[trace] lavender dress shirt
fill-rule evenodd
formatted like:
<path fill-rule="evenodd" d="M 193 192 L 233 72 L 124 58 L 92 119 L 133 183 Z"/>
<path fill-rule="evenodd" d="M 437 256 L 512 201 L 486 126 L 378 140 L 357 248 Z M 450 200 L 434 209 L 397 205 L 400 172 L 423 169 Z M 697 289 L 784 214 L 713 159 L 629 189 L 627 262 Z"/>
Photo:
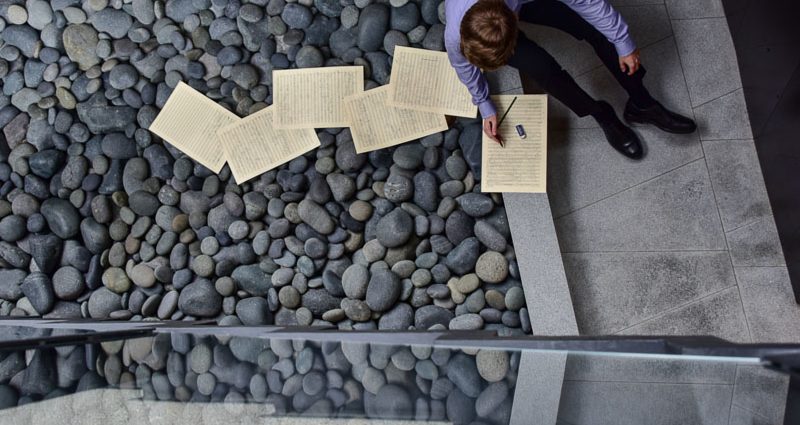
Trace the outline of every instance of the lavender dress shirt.
<path fill-rule="evenodd" d="M 479 0 L 445 0 L 445 6 L 446 26 L 444 35 L 445 45 L 450 63 L 454 67 L 459 78 L 467 87 L 472 96 L 473 103 L 477 105 L 482 117 L 487 118 L 497 113 L 489 95 L 489 89 L 488 84 L 481 70 L 467 61 L 461 51 L 460 44 L 460 27 L 463 17 L 469 8 Z M 636 46 L 629 34 L 628 26 L 618 12 L 605 0 L 560 0 L 603 34 L 615 47 L 620 56 L 626 56 L 635 50 Z M 518 13 L 523 3 L 536 0 L 504 0 L 509 8 Z"/>

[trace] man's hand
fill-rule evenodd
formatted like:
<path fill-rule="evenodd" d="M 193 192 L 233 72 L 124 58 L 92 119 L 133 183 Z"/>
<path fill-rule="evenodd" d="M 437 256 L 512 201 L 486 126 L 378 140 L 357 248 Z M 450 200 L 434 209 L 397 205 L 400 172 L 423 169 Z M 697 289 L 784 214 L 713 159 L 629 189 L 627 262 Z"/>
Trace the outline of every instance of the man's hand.
<path fill-rule="evenodd" d="M 630 54 L 626 56 L 621 56 L 619 59 L 620 68 L 622 72 L 630 76 L 637 72 L 640 67 L 640 53 L 639 49 L 637 49 Z"/>
<path fill-rule="evenodd" d="M 496 142 L 503 146 L 503 142 L 501 137 L 498 131 L 498 119 L 496 114 L 492 116 L 484 119 L 483 122 L 483 129 L 486 135 Z"/>

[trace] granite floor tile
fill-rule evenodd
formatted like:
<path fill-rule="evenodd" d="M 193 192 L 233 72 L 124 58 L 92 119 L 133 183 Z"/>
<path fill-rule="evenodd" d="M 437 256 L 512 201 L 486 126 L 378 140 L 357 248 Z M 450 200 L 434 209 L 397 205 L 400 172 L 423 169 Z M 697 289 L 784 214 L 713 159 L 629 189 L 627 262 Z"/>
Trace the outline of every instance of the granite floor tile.
<path fill-rule="evenodd" d="M 731 92 L 742 87 L 734 48 L 728 26 L 725 18 L 709 18 L 707 19 L 673 20 L 672 24 L 676 39 L 693 106 L 698 106 Z"/>
<path fill-rule="evenodd" d="M 702 156 L 702 151 L 699 141 L 695 135 L 672 135 L 652 128 L 642 127 L 636 130 L 646 145 L 647 154 L 642 161 L 633 161 L 621 155 L 608 144 L 603 132 L 599 128 L 574 130 L 567 132 L 554 131 L 550 133 L 550 148 L 548 156 L 548 186 L 554 217 L 559 217 L 584 207 L 696 160 Z"/>
<path fill-rule="evenodd" d="M 662 356 L 652 357 L 645 356 L 637 357 L 606 354 L 571 353 L 567 359 L 564 379 L 572 381 L 631 382 L 668 383 L 700 383 L 733 385 L 737 368 L 735 363 L 709 360 L 690 360 L 678 357 L 672 358 L 666 358 Z"/>
<path fill-rule="evenodd" d="M 721 140 L 703 142 L 703 148 L 724 230 L 729 231 L 771 215 L 771 209 L 758 157 L 753 140 Z"/>
<path fill-rule="evenodd" d="M 779 236 L 773 217 L 771 215 L 727 233 L 726 234 L 728 245 L 734 266 L 784 266 L 785 262 Z"/>
<path fill-rule="evenodd" d="M 787 269 L 783 267 L 736 267 L 735 271 L 746 316 L 754 342 L 800 343 L 800 305 L 795 303 L 792 288 Z"/>
<path fill-rule="evenodd" d="M 522 87 L 519 73 L 516 69 L 509 66 L 505 66 L 495 71 L 485 73 L 490 89 L 490 93 L 498 93 L 507 92 Z"/>
<path fill-rule="evenodd" d="M 725 17 L 725 12 L 721 0 L 666 0 L 666 5 L 671 19 L 692 19 L 716 17 Z"/>
<path fill-rule="evenodd" d="M 579 328 L 582 335 L 602 335 L 615 333 L 677 307 L 736 284 L 729 257 L 725 251 L 710 252 L 611 253 L 596 253 L 564 254 L 563 258 Z"/>
<path fill-rule="evenodd" d="M 573 425 L 656 425 L 681 424 L 727 425 L 730 402 L 733 389 L 732 385 L 676 384 L 634 383 L 618 382 L 595 382 L 565 381 L 559 412 L 559 419 Z"/>
<path fill-rule="evenodd" d="M 788 375 L 767 369 L 759 365 L 747 366 L 739 365 L 737 373 L 733 396 L 733 405 L 741 407 L 769 419 L 770 423 L 782 424 L 783 421 L 789 382 Z"/>
<path fill-rule="evenodd" d="M 515 249 L 520 253 L 524 253 L 525 261 L 520 261 L 519 270 L 531 321 L 534 325 L 533 333 L 537 335 L 578 335 L 578 330 L 556 233 L 551 219 L 552 215 L 548 201 L 548 195 L 543 193 L 530 194 L 526 193 L 504 193 L 503 198 Z M 533 216 L 541 219 L 531 220 Z"/>
<path fill-rule="evenodd" d="M 738 288 L 735 286 L 666 313 L 658 317 L 627 329 L 620 333 L 624 335 L 703 335 L 714 336 L 736 342 L 749 342 L 750 340 Z"/>
<path fill-rule="evenodd" d="M 726 246 L 704 160 L 698 160 L 649 181 L 559 218 L 555 222 L 562 252 L 621 251 L 723 250 Z"/>
<path fill-rule="evenodd" d="M 713 140 L 752 139 L 753 137 L 749 122 L 747 108 L 742 88 L 716 99 L 694 109 L 694 112 L 697 122 L 701 140 Z"/>

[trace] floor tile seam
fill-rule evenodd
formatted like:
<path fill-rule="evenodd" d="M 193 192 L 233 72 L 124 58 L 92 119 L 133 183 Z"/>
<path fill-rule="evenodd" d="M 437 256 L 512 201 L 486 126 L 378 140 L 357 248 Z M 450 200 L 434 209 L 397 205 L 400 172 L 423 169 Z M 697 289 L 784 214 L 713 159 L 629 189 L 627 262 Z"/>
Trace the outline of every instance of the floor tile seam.
<path fill-rule="evenodd" d="M 554 222 L 587 208 L 630 190 L 638 187 L 675 171 L 693 164 L 698 161 L 703 159 L 703 156 L 692 159 L 685 163 L 679 165 L 631 186 L 627 187 L 602 198 L 580 207 L 569 211 L 563 214 L 553 216 Z"/>
<path fill-rule="evenodd" d="M 753 225 L 759 222 L 767 219 L 772 217 L 774 219 L 771 208 L 769 214 L 762 216 L 747 222 L 744 224 L 735 227 L 729 230 L 725 230 L 726 237 L 728 233 L 732 233 L 742 229 Z"/>
<path fill-rule="evenodd" d="M 732 288 L 738 288 L 738 284 L 734 284 L 709 293 L 693 299 L 681 304 L 670 308 L 662 312 L 644 319 L 641 321 L 619 330 L 613 332 L 613 335 L 619 335 L 627 330 L 663 317 L 671 313 L 700 302 L 709 298 L 717 295 Z"/>
<path fill-rule="evenodd" d="M 642 45 L 638 46 L 639 50 L 644 50 L 655 45 L 664 41 L 674 36 L 674 30 L 670 24 L 670 34 L 664 37 Z M 600 69 L 604 69 L 605 65 L 601 62 L 600 64 L 584 71 L 573 76 L 574 79 L 578 79 Z"/>
<path fill-rule="evenodd" d="M 729 253 L 728 249 L 722 250 L 718 249 L 714 250 L 690 249 L 682 249 L 678 250 L 618 250 L 620 251 L 610 250 L 584 251 L 562 251 L 561 254 L 564 255 L 587 254 L 614 254 L 619 253 L 623 254 L 638 253 L 650 254 L 667 253 L 684 253 L 688 254 L 695 253 Z"/>
<path fill-rule="evenodd" d="M 727 96 L 735 93 L 738 91 L 743 90 L 743 86 L 740 77 L 739 79 L 739 85 L 734 89 L 730 91 L 720 95 L 712 99 L 703 102 L 697 105 L 692 105 L 693 110 L 701 108 L 715 101 Z M 748 117 L 748 121 L 747 125 L 749 126 L 749 115 Z M 738 68 L 738 61 L 737 66 Z M 690 96 L 691 99 L 691 93 Z M 685 78 L 685 73 L 684 76 Z M 745 103 L 746 105 L 746 100 Z"/>
<path fill-rule="evenodd" d="M 691 21 L 708 20 L 724 18 L 726 18 L 723 11 L 723 15 L 719 16 L 704 16 L 700 17 L 682 18 L 670 18 L 671 21 Z M 726 20 L 726 25 L 727 23 L 727 18 Z"/>
<path fill-rule="evenodd" d="M 564 379 L 564 382 L 577 382 L 600 383 L 624 383 L 637 384 L 660 385 L 684 385 L 703 386 L 726 387 L 733 387 L 734 383 L 710 382 L 683 382 L 647 381 L 618 380 L 618 379 L 605 380 L 589 379 Z"/>
<path fill-rule="evenodd" d="M 732 412 L 734 404 L 734 400 L 736 391 L 736 385 L 738 381 L 739 375 L 739 366 L 737 365 L 735 369 L 734 378 L 734 382 L 733 389 L 731 395 L 729 410 L 728 415 L 728 424 L 730 425 L 730 423 L 732 419 Z"/>
<path fill-rule="evenodd" d="M 733 273 L 734 277 L 734 281 L 736 282 L 737 292 L 739 296 L 741 307 L 747 329 L 749 341 L 754 343 L 753 333 L 750 324 L 750 320 L 744 305 L 742 293 L 738 275 L 736 273 L 732 255 L 729 249 L 729 259 Z M 726 244 L 727 242 L 727 234 L 726 236 Z"/>
<path fill-rule="evenodd" d="M 732 400 L 732 407 L 735 406 L 747 412 L 765 420 L 770 421 L 772 420 L 768 417 L 760 413 L 755 411 L 750 408 L 734 402 Z"/>

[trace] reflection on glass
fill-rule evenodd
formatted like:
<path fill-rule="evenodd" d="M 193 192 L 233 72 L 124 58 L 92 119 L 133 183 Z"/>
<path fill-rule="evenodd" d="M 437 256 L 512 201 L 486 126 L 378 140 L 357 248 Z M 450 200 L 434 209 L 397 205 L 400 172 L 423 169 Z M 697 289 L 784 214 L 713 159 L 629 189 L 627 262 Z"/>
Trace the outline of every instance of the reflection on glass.
<path fill-rule="evenodd" d="M 371 418 L 497 424 L 509 423 L 520 352 L 485 350 L 455 350 L 419 345 L 412 346 L 219 336 L 197 336 L 184 333 L 163 333 L 149 337 L 92 344 L 0 353 L 0 407 L 7 409 L 0 416 L 0 423 L 24 423 L 45 421 L 49 415 L 56 422 L 86 423 L 94 419 L 109 422 L 141 420 L 145 423 L 182 423 L 263 422 L 265 416 L 298 416 L 320 418 Z"/>

